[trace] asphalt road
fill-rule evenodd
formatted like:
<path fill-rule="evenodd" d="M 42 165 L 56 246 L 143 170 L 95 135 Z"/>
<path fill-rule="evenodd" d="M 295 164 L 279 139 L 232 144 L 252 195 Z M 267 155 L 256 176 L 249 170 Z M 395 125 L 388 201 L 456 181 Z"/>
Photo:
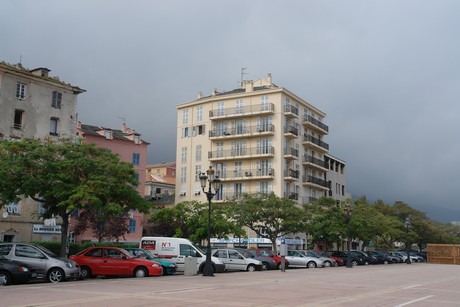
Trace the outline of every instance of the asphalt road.
<path fill-rule="evenodd" d="M 137 279 L 133 278 L 101 278 L 78 281 L 70 281 L 57 284 L 38 283 L 0 287 L 0 306 L 83 306 L 87 307 L 116 306 L 246 306 L 437 306 L 460 306 L 460 265 L 444 265 L 421 263 L 401 264 L 362 266 L 352 268 L 290 269 L 285 272 L 275 271 L 222 273 L 212 277 L 178 275 Z"/>

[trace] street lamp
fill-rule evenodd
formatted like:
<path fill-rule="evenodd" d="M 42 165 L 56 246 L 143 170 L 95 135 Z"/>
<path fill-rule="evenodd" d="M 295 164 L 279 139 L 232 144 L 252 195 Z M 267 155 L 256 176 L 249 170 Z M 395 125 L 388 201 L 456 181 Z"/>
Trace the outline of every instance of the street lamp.
<path fill-rule="evenodd" d="M 211 258 L 211 221 L 210 223 L 211 217 L 211 200 L 216 194 L 219 189 L 220 185 L 220 179 L 214 175 L 215 171 L 212 169 L 211 165 L 206 172 L 199 176 L 202 189 L 205 194 L 206 194 L 208 202 L 208 210 L 207 233 L 207 243 L 206 260 L 205 265 L 203 271 L 203 276 L 214 276 Z M 207 185 L 208 185 L 208 189 L 206 190 Z"/>
<path fill-rule="evenodd" d="M 351 204 L 347 202 L 348 203 L 345 203 L 343 210 L 345 211 L 346 215 L 347 235 L 347 250 L 346 267 L 348 268 L 352 268 L 353 266 L 351 261 L 350 248 L 350 231 L 349 227 L 350 221 L 350 216 L 352 209 Z"/>
<path fill-rule="evenodd" d="M 410 253 L 409 235 L 409 229 L 411 225 L 409 218 L 410 217 L 406 217 L 404 224 L 406 228 L 406 243 L 407 257 L 406 262 L 407 264 L 411 264 Z"/>

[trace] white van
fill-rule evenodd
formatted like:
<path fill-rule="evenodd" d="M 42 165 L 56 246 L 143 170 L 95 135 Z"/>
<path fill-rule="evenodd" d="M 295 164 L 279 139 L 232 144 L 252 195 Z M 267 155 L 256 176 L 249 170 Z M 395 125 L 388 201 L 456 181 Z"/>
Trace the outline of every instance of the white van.
<path fill-rule="evenodd" d="M 206 256 L 202 251 L 194 246 L 188 239 L 169 237 L 142 237 L 139 246 L 141 248 L 151 251 L 156 254 L 161 258 L 166 258 L 171 260 L 176 263 L 178 271 L 184 271 L 185 257 L 196 257 L 197 261 L 197 268 L 198 272 L 202 272 L 205 264 Z M 225 271 L 225 265 L 216 257 L 211 257 L 214 272 L 219 273 Z"/>

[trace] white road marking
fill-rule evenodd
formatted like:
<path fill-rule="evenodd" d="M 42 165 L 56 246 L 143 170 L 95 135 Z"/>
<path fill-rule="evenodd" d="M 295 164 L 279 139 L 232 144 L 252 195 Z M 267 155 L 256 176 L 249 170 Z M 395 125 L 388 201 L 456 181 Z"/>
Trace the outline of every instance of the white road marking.
<path fill-rule="evenodd" d="M 434 296 L 435 295 L 429 295 L 431 296 L 426 296 L 421 298 L 406 302 L 402 304 L 397 305 L 394 307 L 400 307 L 408 305 L 416 302 L 430 298 Z"/>

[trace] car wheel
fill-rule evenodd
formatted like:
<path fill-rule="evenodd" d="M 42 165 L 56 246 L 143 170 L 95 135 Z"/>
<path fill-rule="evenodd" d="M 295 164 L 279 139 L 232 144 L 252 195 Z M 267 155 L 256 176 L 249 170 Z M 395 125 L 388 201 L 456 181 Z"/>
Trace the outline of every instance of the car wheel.
<path fill-rule="evenodd" d="M 331 267 L 332 265 L 330 261 L 325 261 L 324 263 L 324 267 Z"/>
<path fill-rule="evenodd" d="M 253 272 L 256 271 L 256 268 L 254 264 L 249 264 L 247 267 L 247 271 L 249 272 Z"/>
<path fill-rule="evenodd" d="M 134 276 L 138 278 L 142 278 L 148 276 L 148 274 L 145 268 L 139 267 L 134 270 Z"/>
<path fill-rule="evenodd" d="M 264 271 L 269 269 L 269 267 L 268 263 L 264 262 L 262 264 L 262 270 L 264 270 Z"/>
<path fill-rule="evenodd" d="M 0 271 L 0 286 L 6 285 L 10 285 L 12 282 L 12 281 L 11 277 L 9 273 L 5 271 Z"/>
<path fill-rule="evenodd" d="M 167 271 L 167 267 L 163 266 L 162 265 L 163 273 L 164 276 L 169 275 Z"/>
<path fill-rule="evenodd" d="M 65 278 L 63 270 L 59 268 L 53 268 L 48 272 L 47 276 L 47 280 L 52 283 L 57 283 L 63 281 L 64 281 Z"/>
<path fill-rule="evenodd" d="M 385 259 L 383 264 L 387 264 L 390 263 L 386 260 Z"/>
<path fill-rule="evenodd" d="M 316 263 L 313 261 L 311 261 L 307 263 L 307 268 L 316 268 Z"/>
<path fill-rule="evenodd" d="M 364 264 L 365 265 L 369 265 L 370 264 L 369 261 L 365 261 Z"/>
<path fill-rule="evenodd" d="M 358 261 L 354 260 L 352 262 L 352 266 L 357 266 L 358 265 Z"/>
<path fill-rule="evenodd" d="M 92 276 L 91 269 L 88 267 L 84 266 L 80 268 L 80 278 L 82 279 L 91 278 Z"/>

